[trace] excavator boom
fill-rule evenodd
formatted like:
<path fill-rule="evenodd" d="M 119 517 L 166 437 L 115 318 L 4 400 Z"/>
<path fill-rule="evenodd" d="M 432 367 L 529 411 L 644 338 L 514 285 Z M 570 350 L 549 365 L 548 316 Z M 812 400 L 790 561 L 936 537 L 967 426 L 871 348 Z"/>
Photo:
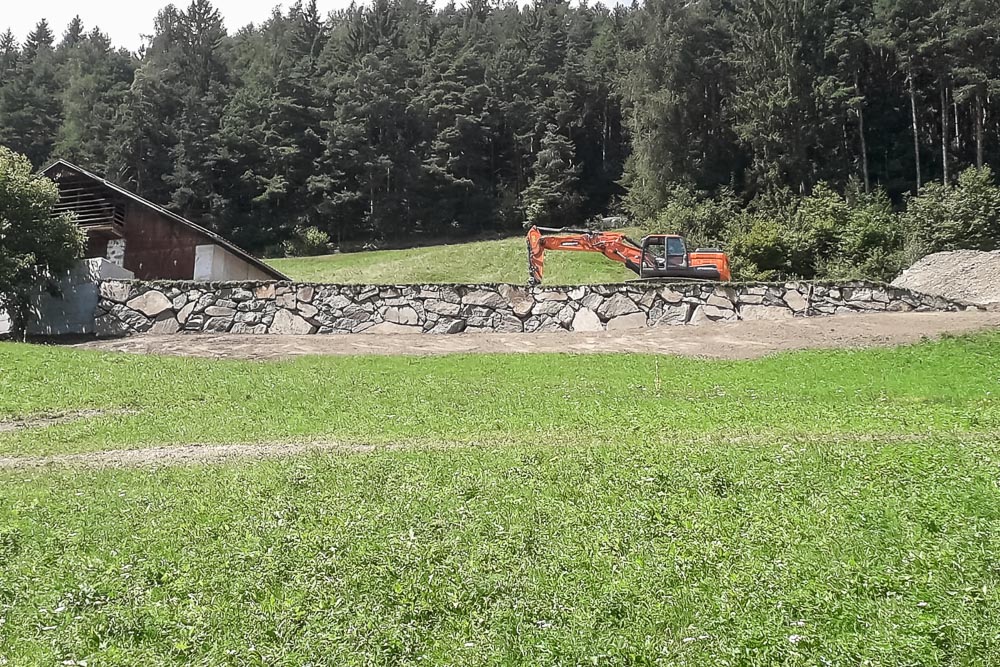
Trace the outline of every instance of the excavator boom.
<path fill-rule="evenodd" d="M 716 249 L 702 250 L 688 253 L 682 237 L 667 235 L 651 235 L 637 242 L 620 233 L 570 229 L 541 228 L 533 226 L 528 231 L 526 240 L 528 252 L 529 284 L 540 284 L 543 278 L 545 251 L 549 250 L 598 252 L 612 260 L 622 263 L 641 278 L 656 278 L 696 280 L 730 280 L 729 262 L 726 254 Z M 652 247 L 663 247 L 660 255 L 652 251 Z"/>

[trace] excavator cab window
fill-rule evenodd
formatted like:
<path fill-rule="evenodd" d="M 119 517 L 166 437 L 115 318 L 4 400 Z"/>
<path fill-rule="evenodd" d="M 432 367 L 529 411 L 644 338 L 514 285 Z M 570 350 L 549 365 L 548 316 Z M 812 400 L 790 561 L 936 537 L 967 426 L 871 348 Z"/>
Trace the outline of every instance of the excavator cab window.
<path fill-rule="evenodd" d="M 643 255 L 642 266 L 644 275 L 648 269 L 651 275 L 656 275 L 656 271 L 661 271 L 673 267 L 687 267 L 687 252 L 683 238 L 672 236 L 651 236 L 645 238 L 642 245 Z"/>

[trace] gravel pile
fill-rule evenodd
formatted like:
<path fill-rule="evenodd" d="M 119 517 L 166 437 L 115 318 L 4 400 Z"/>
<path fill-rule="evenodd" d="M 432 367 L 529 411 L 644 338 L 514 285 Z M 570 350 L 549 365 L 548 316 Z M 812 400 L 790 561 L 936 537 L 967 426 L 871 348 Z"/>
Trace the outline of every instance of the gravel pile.
<path fill-rule="evenodd" d="M 901 274 L 891 285 L 927 294 L 979 305 L 994 305 L 1000 307 L 1000 251 L 988 252 L 968 250 L 933 253 L 923 258 Z"/>

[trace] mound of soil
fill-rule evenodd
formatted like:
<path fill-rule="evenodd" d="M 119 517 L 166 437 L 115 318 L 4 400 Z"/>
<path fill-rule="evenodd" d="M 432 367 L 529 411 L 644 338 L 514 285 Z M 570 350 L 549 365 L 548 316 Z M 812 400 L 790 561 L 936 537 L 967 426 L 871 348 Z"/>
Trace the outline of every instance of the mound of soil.
<path fill-rule="evenodd" d="M 903 272 L 891 285 L 953 300 L 980 305 L 1000 305 L 1000 251 L 988 252 L 968 250 L 959 250 L 928 255 Z"/>

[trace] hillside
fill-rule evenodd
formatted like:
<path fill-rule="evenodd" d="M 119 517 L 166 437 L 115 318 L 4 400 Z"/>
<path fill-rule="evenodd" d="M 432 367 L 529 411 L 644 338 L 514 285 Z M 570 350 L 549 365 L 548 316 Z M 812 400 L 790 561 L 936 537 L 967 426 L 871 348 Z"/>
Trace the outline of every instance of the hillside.
<path fill-rule="evenodd" d="M 490 282 L 523 283 L 527 281 L 527 258 L 524 238 L 519 236 L 509 239 L 434 246 L 401 250 L 373 251 L 298 258 L 274 259 L 268 262 L 295 280 L 329 283 L 467 283 Z M 571 284 L 617 282 L 633 278 L 633 274 L 622 266 L 596 254 L 583 253 L 551 252 L 546 255 L 545 283 L 550 284 Z"/>

